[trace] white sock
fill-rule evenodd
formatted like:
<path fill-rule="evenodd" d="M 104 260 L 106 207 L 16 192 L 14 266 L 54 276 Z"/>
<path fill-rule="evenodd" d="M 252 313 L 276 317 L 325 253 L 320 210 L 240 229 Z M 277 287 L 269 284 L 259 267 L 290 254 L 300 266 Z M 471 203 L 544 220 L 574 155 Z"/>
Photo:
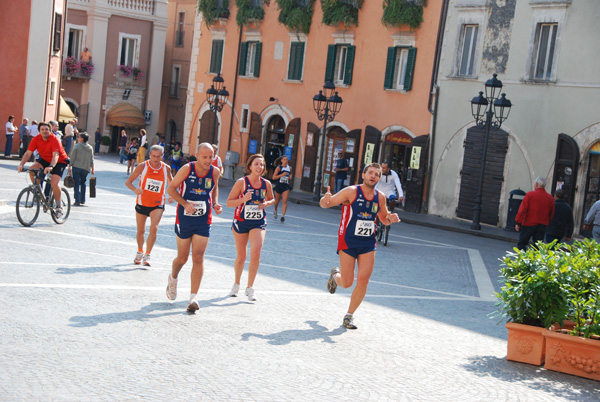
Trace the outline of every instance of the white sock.
<path fill-rule="evenodd" d="M 349 313 L 345 313 L 347 314 L 344 316 L 349 317 L 353 317 L 353 314 Z"/>
<path fill-rule="evenodd" d="M 196 300 L 197 294 L 193 293 L 191 294 L 190 295 L 190 302 L 194 300 L 195 298 Z"/>

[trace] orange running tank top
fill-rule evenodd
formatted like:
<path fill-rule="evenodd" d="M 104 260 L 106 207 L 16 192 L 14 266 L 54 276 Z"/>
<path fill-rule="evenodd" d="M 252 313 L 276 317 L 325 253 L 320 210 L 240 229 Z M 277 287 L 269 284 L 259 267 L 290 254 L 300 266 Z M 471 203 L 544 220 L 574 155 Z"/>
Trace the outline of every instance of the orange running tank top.
<path fill-rule="evenodd" d="M 136 200 L 137 204 L 148 207 L 161 206 L 165 204 L 165 199 L 166 187 L 168 183 L 167 174 L 168 176 L 167 165 L 161 161 L 161 168 L 155 169 L 150 165 L 150 161 L 145 161 L 143 170 L 139 177 L 139 186 L 143 191 L 142 195 L 138 195 Z"/>

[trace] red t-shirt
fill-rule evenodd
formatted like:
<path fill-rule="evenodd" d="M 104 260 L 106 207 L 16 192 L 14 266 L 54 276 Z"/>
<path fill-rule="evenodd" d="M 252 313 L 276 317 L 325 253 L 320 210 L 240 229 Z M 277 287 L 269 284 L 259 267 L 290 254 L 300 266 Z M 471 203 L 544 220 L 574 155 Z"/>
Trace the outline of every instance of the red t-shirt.
<path fill-rule="evenodd" d="M 32 151 L 37 150 L 41 158 L 45 161 L 49 163 L 52 161 L 52 156 L 54 152 L 58 152 L 59 156 L 58 163 L 66 163 L 68 156 L 65 151 L 59 139 L 55 135 L 51 133 L 46 141 L 44 141 L 41 134 L 31 139 L 28 150 Z"/>

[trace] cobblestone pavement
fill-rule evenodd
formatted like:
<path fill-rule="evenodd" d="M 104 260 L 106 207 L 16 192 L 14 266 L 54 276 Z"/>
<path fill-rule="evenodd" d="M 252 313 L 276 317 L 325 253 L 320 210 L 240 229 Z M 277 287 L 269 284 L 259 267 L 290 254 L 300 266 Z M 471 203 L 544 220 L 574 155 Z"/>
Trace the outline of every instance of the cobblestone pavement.
<path fill-rule="evenodd" d="M 233 211 L 229 209 L 216 218 L 205 260 L 205 272 L 199 296 L 201 309 L 193 316 L 186 313 L 191 261 L 182 270 L 177 301 L 171 302 L 165 298 L 166 281 L 175 252 L 174 207 L 168 205 L 160 227 L 150 270 L 142 270 L 132 264 L 135 248 L 134 195 L 124 187 L 125 168 L 109 156 L 98 157 L 98 197 L 75 209 L 65 225 L 57 225 L 44 213 L 30 229 L 20 226 L 13 214 L 0 216 L 0 401 L 198 400 L 293 401 L 317 400 L 482 401 L 598 401 L 600 386 L 597 382 L 506 361 L 506 329 L 487 315 L 493 311 L 499 257 L 512 247 L 510 243 L 401 223 L 392 228 L 389 247 L 380 246 L 367 297 L 355 315 L 359 330 L 349 332 L 340 326 L 351 292 L 340 288 L 334 296 L 324 290 L 330 268 L 338 262 L 335 250 L 339 210 L 322 210 L 314 206 L 290 205 L 285 224 L 270 219 L 258 277 L 255 286 L 258 302 L 226 297 L 233 282 L 234 244 L 230 229 Z M 26 185 L 25 175 L 16 173 L 17 161 L 0 161 L 0 197 L 13 207 L 18 191 Z M 222 182 L 221 201 L 225 199 L 232 182 Z"/>

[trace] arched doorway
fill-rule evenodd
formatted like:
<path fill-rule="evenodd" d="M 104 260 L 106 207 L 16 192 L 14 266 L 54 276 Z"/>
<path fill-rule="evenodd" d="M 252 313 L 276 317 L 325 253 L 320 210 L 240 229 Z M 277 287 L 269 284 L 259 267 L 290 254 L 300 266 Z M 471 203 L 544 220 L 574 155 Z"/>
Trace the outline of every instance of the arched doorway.
<path fill-rule="evenodd" d="M 176 142 L 180 140 L 177 137 L 177 127 L 175 121 L 171 119 L 168 123 L 166 137 L 167 143 L 172 143 L 170 142 L 174 139 Z"/>
<path fill-rule="evenodd" d="M 398 131 L 387 134 L 385 137 L 382 156 L 380 163 L 388 162 L 392 170 L 396 171 L 400 178 L 403 189 L 405 186 L 407 168 L 410 164 L 410 157 L 412 145 L 412 137 L 404 132 Z"/>
<path fill-rule="evenodd" d="M 197 145 L 204 142 L 213 143 L 218 144 L 219 134 L 219 130 L 220 124 L 216 118 L 215 113 L 207 109 L 203 114 L 200 120 L 198 139 Z"/>
<path fill-rule="evenodd" d="M 281 116 L 276 115 L 271 118 L 267 124 L 266 137 L 265 161 L 267 166 L 267 177 L 271 178 L 275 168 L 274 163 L 276 159 L 285 153 L 286 136 L 285 131 L 285 122 Z"/>
<path fill-rule="evenodd" d="M 600 141 L 594 144 L 590 149 L 588 155 L 589 160 L 587 173 L 585 179 L 586 183 L 583 196 L 583 205 L 581 219 L 582 222 L 592 206 L 600 197 Z M 581 229 L 580 234 L 591 239 L 592 235 L 592 232 Z"/>

